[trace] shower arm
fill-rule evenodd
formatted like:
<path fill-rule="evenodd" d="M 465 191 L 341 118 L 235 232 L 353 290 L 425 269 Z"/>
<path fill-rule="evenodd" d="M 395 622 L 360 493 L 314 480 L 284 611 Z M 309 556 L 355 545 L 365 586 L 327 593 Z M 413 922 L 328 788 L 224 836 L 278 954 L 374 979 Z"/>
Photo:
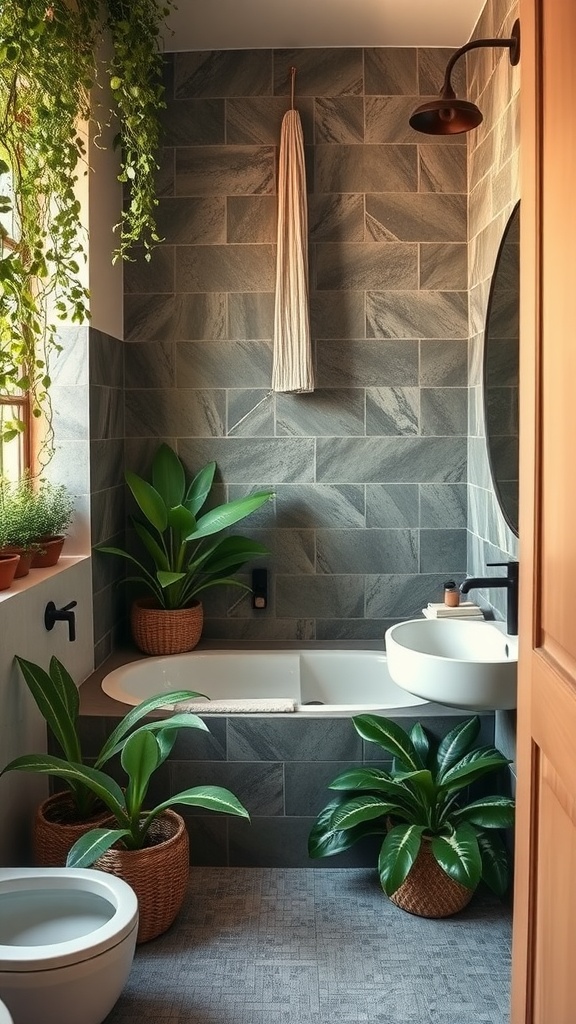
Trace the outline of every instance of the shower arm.
<path fill-rule="evenodd" d="M 454 52 L 450 58 L 446 67 L 444 81 L 442 89 L 439 96 L 444 99 L 455 99 L 456 95 L 451 83 L 451 72 L 456 62 L 465 54 L 471 50 L 486 47 L 493 47 L 508 48 L 510 52 L 510 63 L 514 65 L 518 63 L 519 55 L 519 40 L 517 35 L 507 38 L 487 38 L 475 40 L 464 45 Z"/>

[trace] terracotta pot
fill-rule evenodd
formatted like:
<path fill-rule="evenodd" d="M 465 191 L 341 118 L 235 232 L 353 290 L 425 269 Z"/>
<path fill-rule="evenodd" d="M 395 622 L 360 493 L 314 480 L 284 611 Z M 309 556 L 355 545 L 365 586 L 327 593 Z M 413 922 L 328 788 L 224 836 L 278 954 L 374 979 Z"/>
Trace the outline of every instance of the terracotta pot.
<path fill-rule="evenodd" d="M 29 572 L 34 551 L 32 548 L 24 548 L 14 545 L 6 545 L 0 553 L 4 554 L 19 555 L 19 561 L 16 568 L 14 578 L 20 578 L 26 576 Z"/>
<path fill-rule="evenodd" d="M 68 792 L 58 792 L 48 798 L 38 807 L 33 826 L 33 853 L 35 865 L 43 867 L 61 867 L 65 865 L 68 852 L 78 839 L 92 829 L 98 827 L 111 820 L 110 812 L 105 808 L 88 819 L 80 820 L 74 817 L 74 807 Z"/>
<path fill-rule="evenodd" d="M 153 823 L 148 834 L 153 844 L 139 850 L 128 850 L 121 848 L 113 848 L 95 861 L 93 867 L 115 875 L 126 881 L 134 890 L 138 898 L 139 912 L 139 923 L 137 943 L 147 942 L 161 934 L 169 928 L 181 907 L 186 891 L 189 873 L 189 842 L 183 817 L 171 810 L 165 810 Z"/>
<path fill-rule="evenodd" d="M 197 645 L 201 637 L 203 625 L 203 606 L 199 601 L 187 609 L 167 610 L 159 608 L 154 598 L 141 598 L 134 602 L 131 609 L 131 628 L 134 641 L 139 649 L 144 653 L 155 656 L 177 654 L 190 651 Z"/>
<path fill-rule="evenodd" d="M 35 542 L 40 546 L 34 551 L 31 564 L 31 568 L 46 568 L 56 565 L 61 555 L 65 539 L 63 535 L 58 536 L 44 537 L 37 538 Z"/>
<path fill-rule="evenodd" d="M 16 554 L 8 554 L 0 553 L 0 591 L 9 589 L 15 576 L 19 561 L 20 556 Z"/>
<path fill-rule="evenodd" d="M 439 866 L 432 853 L 430 841 L 424 836 L 420 851 L 404 883 L 389 897 L 391 901 L 404 910 L 415 915 L 430 918 L 441 918 L 453 915 L 463 909 L 471 900 L 474 892 L 448 876 Z"/>

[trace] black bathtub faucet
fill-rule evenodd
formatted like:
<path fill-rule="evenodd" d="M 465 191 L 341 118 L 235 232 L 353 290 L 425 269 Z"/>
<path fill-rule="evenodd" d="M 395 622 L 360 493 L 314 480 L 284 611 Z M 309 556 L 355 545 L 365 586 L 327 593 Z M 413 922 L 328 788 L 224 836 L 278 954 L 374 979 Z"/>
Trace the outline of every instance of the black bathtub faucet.
<path fill-rule="evenodd" d="M 465 594 L 474 589 L 507 588 L 507 634 L 512 635 L 518 635 L 518 602 L 519 568 L 518 562 L 514 561 L 509 562 L 487 563 L 490 567 L 502 566 L 507 568 L 507 575 L 498 577 L 468 577 L 460 586 L 460 593 Z"/>

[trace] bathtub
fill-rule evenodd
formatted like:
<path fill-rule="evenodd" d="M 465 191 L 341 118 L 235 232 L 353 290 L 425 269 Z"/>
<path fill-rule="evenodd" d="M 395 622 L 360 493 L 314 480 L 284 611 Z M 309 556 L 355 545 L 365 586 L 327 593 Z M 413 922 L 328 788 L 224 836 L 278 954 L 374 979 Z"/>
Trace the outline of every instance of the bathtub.
<path fill-rule="evenodd" d="M 136 705 L 148 697 L 163 692 L 188 689 L 204 694 L 213 700 L 256 699 L 293 699 L 299 716 L 351 715 L 369 712 L 384 712 L 423 705 L 427 702 L 404 691 L 395 684 L 388 673 L 386 655 L 376 650 L 211 650 L 167 657 L 149 658 L 128 663 L 110 672 L 101 682 L 102 689 L 109 697 L 129 705 Z"/>

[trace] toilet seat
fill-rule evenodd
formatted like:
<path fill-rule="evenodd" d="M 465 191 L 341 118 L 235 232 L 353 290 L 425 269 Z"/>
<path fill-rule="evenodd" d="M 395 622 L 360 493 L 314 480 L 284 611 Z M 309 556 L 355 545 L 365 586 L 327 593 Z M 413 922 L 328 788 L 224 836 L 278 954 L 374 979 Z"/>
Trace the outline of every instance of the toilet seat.
<path fill-rule="evenodd" d="M 137 896 L 127 883 L 113 875 L 92 869 L 40 868 L 0 868 L 0 972 L 46 971 L 87 961 L 116 946 L 138 926 Z M 34 935 L 39 935 L 39 942 L 34 941 Z"/>

